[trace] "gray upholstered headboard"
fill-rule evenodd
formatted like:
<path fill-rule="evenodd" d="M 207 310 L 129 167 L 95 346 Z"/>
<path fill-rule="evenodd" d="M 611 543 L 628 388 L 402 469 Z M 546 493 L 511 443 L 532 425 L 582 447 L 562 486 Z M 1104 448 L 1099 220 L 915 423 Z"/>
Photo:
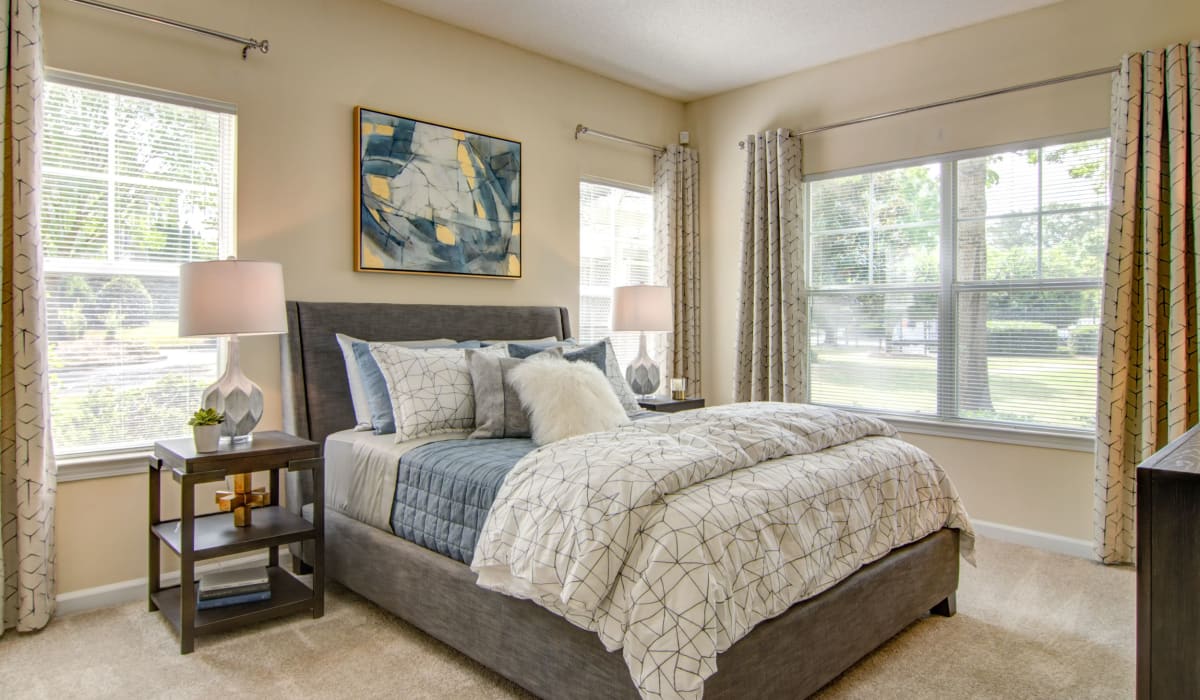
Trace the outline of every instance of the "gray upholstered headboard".
<path fill-rule="evenodd" d="M 286 306 L 289 332 L 282 339 L 282 389 L 284 428 L 290 433 L 322 443 L 330 433 L 353 427 L 355 423 L 344 361 L 335 337 L 338 332 L 372 341 L 420 340 L 433 338 L 474 339 L 526 339 L 552 336 L 562 339 L 571 335 L 567 308 L 550 306 L 472 306 L 288 301 Z"/>

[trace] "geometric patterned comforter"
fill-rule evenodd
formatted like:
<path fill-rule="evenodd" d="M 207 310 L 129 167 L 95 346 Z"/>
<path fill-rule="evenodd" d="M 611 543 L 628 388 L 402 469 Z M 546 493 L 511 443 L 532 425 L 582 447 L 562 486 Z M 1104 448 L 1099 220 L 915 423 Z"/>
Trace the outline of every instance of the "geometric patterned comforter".
<path fill-rule="evenodd" d="M 895 430 L 882 421 L 837 410 L 801 404 L 755 403 L 723 406 L 645 419 L 606 433 L 594 433 L 549 444 L 522 458 L 501 486 L 478 541 L 472 564 L 480 586 L 531 600 L 598 635 L 608 650 L 621 649 L 636 686 L 644 698 L 701 698 L 704 679 L 716 672 L 716 657 L 760 623 L 825 590 L 872 561 L 944 527 L 959 529 L 962 556 L 971 562 L 974 536 L 964 508 L 943 470 L 923 451 L 895 437 Z"/>

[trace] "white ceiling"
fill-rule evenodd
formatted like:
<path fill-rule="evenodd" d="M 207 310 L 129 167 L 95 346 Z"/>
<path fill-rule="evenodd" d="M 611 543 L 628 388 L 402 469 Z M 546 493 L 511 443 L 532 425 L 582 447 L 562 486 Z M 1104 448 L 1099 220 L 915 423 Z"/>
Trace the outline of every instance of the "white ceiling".
<path fill-rule="evenodd" d="M 1053 3 L 1057 0 L 384 0 L 395 5 L 668 97 L 687 101 L 836 60 Z"/>

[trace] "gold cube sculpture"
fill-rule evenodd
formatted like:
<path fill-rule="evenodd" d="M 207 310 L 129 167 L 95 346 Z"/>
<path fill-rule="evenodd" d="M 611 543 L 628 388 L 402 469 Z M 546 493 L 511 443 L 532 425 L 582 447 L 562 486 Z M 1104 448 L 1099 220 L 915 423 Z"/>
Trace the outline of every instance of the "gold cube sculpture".
<path fill-rule="evenodd" d="M 251 474 L 232 475 L 232 491 L 217 491 L 215 497 L 216 503 L 222 512 L 233 512 L 235 527 L 249 527 L 252 522 L 251 511 L 252 507 L 262 507 L 268 505 L 268 496 L 264 487 L 252 487 Z"/>

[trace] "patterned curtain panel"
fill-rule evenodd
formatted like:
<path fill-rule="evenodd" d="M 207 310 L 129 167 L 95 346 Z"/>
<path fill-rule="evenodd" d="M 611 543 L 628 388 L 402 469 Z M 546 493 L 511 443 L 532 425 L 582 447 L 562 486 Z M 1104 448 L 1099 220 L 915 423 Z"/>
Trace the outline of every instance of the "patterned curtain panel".
<path fill-rule="evenodd" d="M 807 393 L 805 358 L 807 323 L 807 305 L 805 294 L 801 194 L 801 141 L 782 129 L 748 137 L 746 141 L 746 173 L 740 301 L 737 326 L 734 395 L 737 401 L 804 401 Z"/>
<path fill-rule="evenodd" d="M 7 45 L 3 75 L 4 114 L 3 129 L 3 243 L 0 261 L 0 491 L 0 570 L 4 582 L 0 634 L 8 627 L 27 632 L 47 625 L 55 606 L 53 525 L 56 481 L 47 398 L 47 352 L 39 222 L 40 139 L 43 75 L 39 6 L 36 0 L 9 0 L 6 13 Z"/>
<path fill-rule="evenodd" d="M 688 396 L 701 396 L 700 297 L 700 238 L 698 191 L 698 155 L 693 149 L 671 144 L 665 153 L 655 156 L 654 204 L 656 259 L 668 263 L 656 269 L 656 282 L 672 287 L 674 332 L 666 338 L 667 376 L 686 378 Z"/>
<path fill-rule="evenodd" d="M 1200 386 L 1197 364 L 1199 242 L 1197 236 L 1200 213 L 1200 42 L 1125 57 L 1114 83 L 1112 125 L 1112 206 L 1105 274 L 1101 346 L 1099 358 L 1097 474 L 1095 488 L 1097 553 L 1105 563 L 1131 562 L 1135 555 L 1135 466 L 1197 423 Z"/>

